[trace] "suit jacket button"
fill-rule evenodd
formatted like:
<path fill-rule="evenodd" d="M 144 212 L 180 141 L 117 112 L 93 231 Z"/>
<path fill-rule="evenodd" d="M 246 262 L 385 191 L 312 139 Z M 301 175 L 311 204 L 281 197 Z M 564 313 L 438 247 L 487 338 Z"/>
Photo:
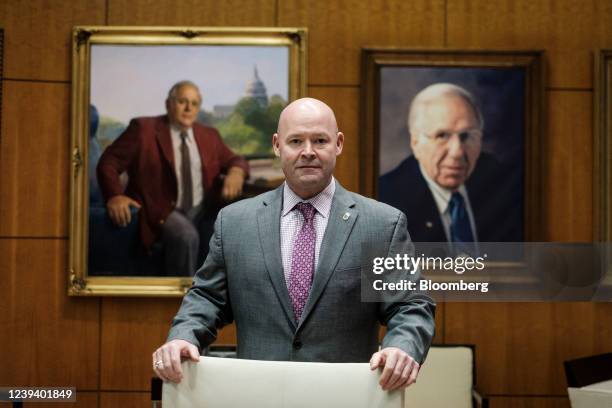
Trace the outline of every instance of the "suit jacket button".
<path fill-rule="evenodd" d="M 163 225 L 165 221 L 162 219 L 160 219 L 159 222 L 160 225 Z"/>
<path fill-rule="evenodd" d="M 297 339 L 293 341 L 293 347 L 296 351 L 297 350 L 301 349 L 302 345 L 302 342 L 298 339 Z"/>

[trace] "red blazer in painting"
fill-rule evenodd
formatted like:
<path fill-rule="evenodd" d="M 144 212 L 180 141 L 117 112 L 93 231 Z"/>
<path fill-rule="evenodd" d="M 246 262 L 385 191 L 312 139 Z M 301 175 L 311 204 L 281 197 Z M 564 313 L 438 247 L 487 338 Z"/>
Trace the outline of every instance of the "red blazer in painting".
<path fill-rule="evenodd" d="M 157 240 L 160 232 L 160 225 L 164 223 L 171 211 L 175 208 L 178 190 L 169 122 L 167 115 L 155 117 L 134 118 L 127 128 L 104 152 L 100 158 L 97 168 L 98 180 L 105 202 L 114 196 L 124 194 L 130 197 L 142 205 L 139 215 L 139 226 L 142 243 L 146 249 Z M 193 127 L 193 133 L 200 154 L 202 165 L 202 181 L 205 192 L 205 207 L 207 212 L 220 203 L 220 188 L 218 176 L 234 166 L 241 167 L 248 175 L 248 165 L 245 159 L 233 153 L 223 142 L 217 130 L 195 123 Z M 128 176 L 128 183 L 124 190 L 119 177 L 124 171 Z"/>

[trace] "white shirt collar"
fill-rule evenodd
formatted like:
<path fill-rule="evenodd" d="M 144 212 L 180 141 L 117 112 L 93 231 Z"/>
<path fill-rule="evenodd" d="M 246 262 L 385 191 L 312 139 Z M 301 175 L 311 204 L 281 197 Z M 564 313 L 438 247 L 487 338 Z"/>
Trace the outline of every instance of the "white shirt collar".
<path fill-rule="evenodd" d="M 283 207 L 281 216 L 287 215 L 295 206 L 298 202 L 307 202 L 312 204 L 320 215 L 326 218 L 329 216 L 332 202 L 335 191 L 335 180 L 332 175 L 332 179 L 326 188 L 316 195 L 309 199 L 305 200 L 298 196 L 289 186 L 285 180 L 283 190 Z"/>
<path fill-rule="evenodd" d="M 171 125 L 170 128 L 171 136 L 176 139 L 180 141 L 180 135 L 183 130 L 178 127 Z M 194 142 L 193 128 L 190 128 L 186 130 L 187 135 L 186 142 L 189 143 Z"/>

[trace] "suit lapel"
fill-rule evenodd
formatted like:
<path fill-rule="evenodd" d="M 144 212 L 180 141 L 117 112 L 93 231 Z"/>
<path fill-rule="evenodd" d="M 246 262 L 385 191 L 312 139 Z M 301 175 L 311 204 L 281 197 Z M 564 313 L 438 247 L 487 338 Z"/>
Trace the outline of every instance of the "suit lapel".
<path fill-rule="evenodd" d="M 417 188 L 412 194 L 415 198 L 413 201 L 414 207 L 410 213 L 417 216 L 412 218 L 413 224 L 408 226 L 409 234 L 412 226 L 418 231 L 416 236 L 423 238 L 418 239 L 427 242 L 446 242 L 447 238 L 444 229 L 438 207 L 433 196 L 433 194 L 419 170 L 417 169 L 418 173 L 417 184 Z"/>
<path fill-rule="evenodd" d="M 295 331 L 294 314 L 285 279 L 282 263 L 280 244 L 280 221 L 282 206 L 282 200 L 283 185 L 267 195 L 269 198 L 264 199 L 263 206 L 258 209 L 257 214 L 258 230 L 260 243 L 263 251 L 262 254 L 269 276 L 275 291 L 290 324 Z"/>
<path fill-rule="evenodd" d="M 163 155 L 167 161 L 171 166 L 172 169 L 175 169 L 173 149 L 170 131 L 167 116 L 164 116 L 158 123 L 156 130 L 156 138 L 161 150 Z"/>
<path fill-rule="evenodd" d="M 396 176 L 395 192 L 398 196 L 399 201 L 388 203 L 404 212 L 407 218 L 408 224 L 408 230 L 412 240 L 416 242 L 446 242 L 447 240 L 440 215 L 435 200 L 431 191 L 419 168 L 418 161 L 412 156 L 402 164 L 401 175 Z M 394 205 L 399 202 L 402 205 Z"/>
<path fill-rule="evenodd" d="M 353 227 L 358 216 L 358 211 L 355 207 L 355 202 L 347 191 L 336 181 L 336 189 L 333 200 L 325 233 L 321 245 L 318 266 L 315 272 L 312 287 L 298 327 L 304 322 L 320 297 L 333 273 Z"/>

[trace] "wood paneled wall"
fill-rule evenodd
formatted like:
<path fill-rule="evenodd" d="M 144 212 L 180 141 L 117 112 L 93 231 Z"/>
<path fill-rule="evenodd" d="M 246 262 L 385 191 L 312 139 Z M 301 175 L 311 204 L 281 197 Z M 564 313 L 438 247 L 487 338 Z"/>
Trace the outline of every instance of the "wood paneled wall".
<path fill-rule="evenodd" d="M 72 385 L 78 388 L 79 407 L 147 406 L 151 351 L 164 340 L 170 320 L 180 304 L 178 299 L 68 298 L 65 293 L 67 251 L 70 77 L 70 30 L 75 25 L 305 26 L 309 28 L 309 94 L 330 103 L 348 140 L 335 175 L 348 189 L 357 190 L 359 178 L 359 138 L 360 48 L 366 46 L 532 49 L 545 49 L 548 64 L 547 95 L 548 131 L 540 136 L 548 147 L 541 156 L 545 170 L 543 186 L 545 239 L 563 241 L 590 241 L 592 233 L 592 183 L 593 49 L 612 48 L 612 3 L 607 0 L 496 0 L 369 0 L 226 0 L 136 0 L 129 2 L 118 0 L 5 0 L 0 3 L 0 24 L 5 31 L 0 170 L 0 385 Z M 562 360 L 612 350 L 612 304 L 472 304 L 455 303 L 439 305 L 437 342 L 477 344 L 479 388 L 493 396 L 494 407 L 538 407 L 567 406 Z M 232 327 L 222 332 L 220 342 L 231 343 L 234 338 Z"/>

